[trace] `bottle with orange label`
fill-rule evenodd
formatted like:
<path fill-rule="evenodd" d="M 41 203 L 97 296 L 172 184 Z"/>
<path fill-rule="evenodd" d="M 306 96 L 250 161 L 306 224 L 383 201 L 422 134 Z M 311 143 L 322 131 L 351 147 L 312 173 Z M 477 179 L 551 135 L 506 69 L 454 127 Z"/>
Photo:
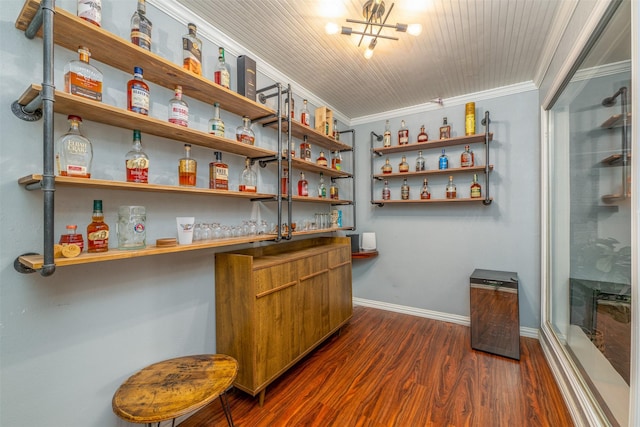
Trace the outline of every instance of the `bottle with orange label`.
<path fill-rule="evenodd" d="M 103 74 L 100 70 L 89 63 L 89 59 L 91 55 L 89 49 L 83 46 L 78 47 L 79 59 L 70 61 L 64 68 L 64 74 L 65 92 L 98 101 L 102 101 L 102 94 Z"/>
<path fill-rule="evenodd" d="M 202 75 L 202 52 L 201 50 L 202 44 L 201 40 L 197 37 L 197 28 L 195 24 L 189 22 L 188 27 L 188 33 L 182 37 L 183 44 L 182 48 L 183 52 L 183 68 L 198 75 Z"/>
<path fill-rule="evenodd" d="M 93 207 L 92 222 L 87 227 L 87 244 L 88 242 L 87 251 L 90 253 L 104 252 L 108 251 L 109 231 L 109 226 L 104 221 L 103 207 L 102 200 L 93 200 Z"/>

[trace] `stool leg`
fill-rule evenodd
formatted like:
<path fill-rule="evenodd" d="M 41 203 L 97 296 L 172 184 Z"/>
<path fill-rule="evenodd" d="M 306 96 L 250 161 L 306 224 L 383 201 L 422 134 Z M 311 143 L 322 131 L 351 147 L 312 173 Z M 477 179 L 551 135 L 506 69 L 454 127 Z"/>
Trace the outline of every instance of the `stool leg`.
<path fill-rule="evenodd" d="M 227 398 L 226 391 L 219 396 L 226 419 L 229 427 L 234 427 L 234 423 L 233 422 L 229 404 Z"/>

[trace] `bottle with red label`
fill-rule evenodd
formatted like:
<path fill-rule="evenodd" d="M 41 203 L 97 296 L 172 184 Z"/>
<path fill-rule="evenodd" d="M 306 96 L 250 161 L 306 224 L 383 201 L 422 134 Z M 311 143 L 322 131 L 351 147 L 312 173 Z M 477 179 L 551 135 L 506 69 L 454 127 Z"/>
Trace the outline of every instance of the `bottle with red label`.
<path fill-rule="evenodd" d="M 60 245 L 76 244 L 80 249 L 81 253 L 84 248 L 84 240 L 82 234 L 77 234 L 77 225 L 73 224 L 66 226 L 66 234 L 61 235 L 59 242 Z"/>
<path fill-rule="evenodd" d="M 409 131 L 404 120 L 402 120 L 400 129 L 398 131 L 398 145 L 405 145 L 409 143 Z"/>
<path fill-rule="evenodd" d="M 139 130 L 133 130 L 133 145 L 131 150 L 127 153 L 125 158 L 126 174 L 126 182 L 148 183 L 148 177 L 149 159 L 142 149 L 141 140 L 141 134 Z"/>
<path fill-rule="evenodd" d="M 134 69 L 134 78 L 129 81 L 127 87 L 127 104 L 128 110 L 145 115 L 149 115 L 150 97 L 149 86 L 143 79 L 143 68 L 135 66 Z"/>
<path fill-rule="evenodd" d="M 307 100 L 305 98 L 303 101 L 303 105 L 300 116 L 300 121 L 303 125 L 308 126 L 310 126 L 310 116 L 307 104 Z"/>
<path fill-rule="evenodd" d="M 303 172 L 300 172 L 300 179 L 298 182 L 298 195 L 300 196 L 304 196 L 304 197 L 308 196 L 308 181 L 306 180 Z"/>

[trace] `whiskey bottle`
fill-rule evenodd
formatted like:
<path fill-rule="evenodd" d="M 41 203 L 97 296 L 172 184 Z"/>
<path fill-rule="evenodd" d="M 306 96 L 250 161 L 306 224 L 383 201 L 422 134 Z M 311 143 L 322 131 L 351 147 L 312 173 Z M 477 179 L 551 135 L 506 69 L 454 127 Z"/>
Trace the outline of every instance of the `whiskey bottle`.
<path fill-rule="evenodd" d="M 417 139 L 417 142 L 421 143 L 423 142 L 427 142 L 428 140 L 428 135 L 425 130 L 425 126 L 423 124 L 420 129 L 420 132 Z"/>
<path fill-rule="evenodd" d="M 218 151 L 214 152 L 215 160 L 209 164 L 209 189 L 228 190 L 228 171 L 229 173 L 228 165 L 222 161 L 222 153 Z"/>
<path fill-rule="evenodd" d="M 214 79 L 215 83 L 224 87 L 230 90 L 230 77 L 229 66 L 225 62 L 224 48 L 219 47 L 219 52 L 218 61 L 214 75 Z"/>
<path fill-rule="evenodd" d="M 81 46 L 78 48 L 79 60 L 72 60 L 64 67 L 64 72 L 65 92 L 102 102 L 102 93 L 103 75 L 101 71 L 89 63 L 89 59 L 91 55 L 88 48 Z"/>
<path fill-rule="evenodd" d="M 288 193 L 288 187 L 289 171 L 287 167 L 283 167 L 281 181 L 281 194 L 283 195 L 287 195 Z"/>
<path fill-rule="evenodd" d="M 398 145 L 405 145 L 409 143 L 409 131 L 404 120 L 401 121 L 401 126 L 398 132 Z"/>
<path fill-rule="evenodd" d="M 401 187 L 401 199 L 404 200 L 409 200 L 410 198 L 410 188 L 407 182 L 407 179 L 405 178 Z"/>
<path fill-rule="evenodd" d="M 334 119 L 333 122 L 333 137 L 335 141 L 339 141 L 340 139 L 340 133 L 337 129 L 337 119 Z"/>
<path fill-rule="evenodd" d="M 201 40 L 197 36 L 197 28 L 195 24 L 189 22 L 188 27 L 188 34 L 182 37 L 183 63 L 183 68 L 198 75 L 202 75 L 202 54 L 201 50 L 202 46 Z"/>
<path fill-rule="evenodd" d="M 148 116 L 150 103 L 150 97 L 149 86 L 143 79 L 143 68 L 135 66 L 134 69 L 134 75 L 133 79 L 129 80 L 127 86 L 127 110 Z"/>
<path fill-rule="evenodd" d="M 473 167 L 474 165 L 474 157 L 469 145 L 465 145 L 465 148 L 460 157 L 460 166 L 463 167 Z"/>
<path fill-rule="evenodd" d="M 295 119 L 295 101 L 293 97 L 291 99 L 291 106 L 289 106 L 289 101 L 288 96 L 285 100 L 285 107 L 286 117 L 290 117 L 292 120 Z"/>
<path fill-rule="evenodd" d="M 307 104 L 307 100 L 305 98 L 303 101 L 303 106 L 300 115 L 300 123 L 306 126 L 310 126 L 310 116 Z"/>
<path fill-rule="evenodd" d="M 109 227 L 104 221 L 102 200 L 93 200 L 93 207 L 92 222 L 87 227 L 87 252 L 91 253 L 104 252 L 108 251 Z"/>
<path fill-rule="evenodd" d="M 465 136 L 475 135 L 475 102 L 470 102 L 465 105 Z"/>
<path fill-rule="evenodd" d="M 77 16 L 99 27 L 101 26 L 101 19 L 102 13 L 101 0 L 77 0 Z"/>
<path fill-rule="evenodd" d="M 416 172 L 424 171 L 426 170 L 426 166 L 425 159 L 422 155 L 422 151 L 418 151 L 418 156 L 416 160 Z"/>
<path fill-rule="evenodd" d="M 472 184 L 471 182 L 470 191 L 470 197 L 473 198 L 481 198 L 482 196 L 481 186 L 478 181 L 477 174 L 474 174 Z"/>
<path fill-rule="evenodd" d="M 382 200 L 390 200 L 391 196 L 390 186 L 389 188 L 388 180 L 384 180 L 384 185 L 382 191 Z"/>
<path fill-rule="evenodd" d="M 239 191 L 244 192 L 257 192 L 257 174 L 252 170 L 251 165 L 251 159 L 247 157 L 245 160 L 245 168 L 242 172 L 240 179 Z"/>
<path fill-rule="evenodd" d="M 84 242 L 83 235 L 77 233 L 77 225 L 72 224 L 66 226 L 66 234 L 61 235 L 59 242 L 60 245 L 64 245 L 75 244 L 80 248 L 80 252 L 82 252 L 84 248 Z"/>
<path fill-rule="evenodd" d="M 385 163 L 382 167 L 382 173 L 385 174 L 391 174 L 392 172 L 392 167 L 390 164 L 389 158 L 386 158 Z"/>
<path fill-rule="evenodd" d="M 303 141 L 300 145 L 300 155 L 302 160 L 309 161 L 312 159 L 311 146 L 308 142 L 308 138 L 306 135 L 303 137 Z"/>
<path fill-rule="evenodd" d="M 450 132 L 451 128 L 447 121 L 447 117 L 443 117 L 443 124 L 440 128 L 440 138 L 438 139 L 446 139 L 450 138 Z"/>
<path fill-rule="evenodd" d="M 334 200 L 338 200 L 339 198 L 339 188 L 334 180 L 331 181 L 330 190 L 330 199 Z"/>
<path fill-rule="evenodd" d="M 453 181 L 453 176 L 449 176 L 449 181 L 446 187 L 446 198 L 449 199 L 456 199 L 457 195 L 456 187 Z"/>
<path fill-rule="evenodd" d="M 333 152 L 332 161 L 332 168 L 336 170 L 341 170 L 341 164 L 342 160 L 341 153 L 337 150 Z"/>
<path fill-rule="evenodd" d="M 132 43 L 147 50 L 151 50 L 152 30 L 152 23 L 146 15 L 146 9 L 145 0 L 138 0 L 137 9 L 133 14 L 131 21 L 131 32 L 130 36 Z"/>
<path fill-rule="evenodd" d="M 423 183 L 420 194 L 420 198 L 424 200 L 425 199 L 430 199 L 431 197 L 430 187 L 429 189 L 427 178 L 424 178 Z"/>
<path fill-rule="evenodd" d="M 316 163 L 318 166 L 322 166 L 326 167 L 328 166 L 328 162 L 325 156 L 324 155 L 324 151 L 320 151 L 319 157 L 317 158 Z"/>
<path fill-rule="evenodd" d="M 195 159 L 191 158 L 191 144 L 184 144 L 184 151 L 185 149 L 184 157 L 179 160 L 178 172 L 179 174 L 179 186 L 196 186 L 197 168 L 197 163 Z"/>
<path fill-rule="evenodd" d="M 383 147 L 390 147 L 391 145 L 391 135 L 390 124 L 389 120 L 386 120 L 385 125 L 385 130 L 383 136 Z"/>
<path fill-rule="evenodd" d="M 209 120 L 208 125 L 209 130 L 209 134 L 212 134 L 219 137 L 224 138 L 225 134 L 224 122 L 220 119 L 220 107 L 219 103 L 215 102 L 214 105 L 214 111 L 213 118 Z"/>
<path fill-rule="evenodd" d="M 301 196 L 308 196 L 308 181 L 306 180 L 303 172 L 300 172 L 300 179 L 298 182 L 298 195 Z"/>
<path fill-rule="evenodd" d="M 126 182 L 148 183 L 148 179 L 149 159 L 142 149 L 141 140 L 141 134 L 139 130 L 133 130 L 133 145 L 131 150 L 127 153 L 125 158 L 126 174 Z"/>
<path fill-rule="evenodd" d="M 174 97 L 169 102 L 169 112 L 168 121 L 181 126 L 188 127 L 189 109 L 188 105 L 182 98 L 182 87 L 178 85 L 175 88 L 174 93 Z"/>
<path fill-rule="evenodd" d="M 449 165 L 448 157 L 445 153 L 445 149 L 442 149 L 442 153 L 440 157 L 439 158 L 439 169 L 441 170 L 448 169 Z"/>
<path fill-rule="evenodd" d="M 409 165 L 407 161 L 406 160 L 406 155 L 405 157 L 403 154 L 402 159 L 399 165 L 399 171 L 400 173 L 404 173 L 409 172 Z"/>
<path fill-rule="evenodd" d="M 248 116 L 243 116 L 243 125 L 236 127 L 236 141 L 244 143 L 251 145 L 255 145 L 255 134 L 251 128 L 251 124 L 250 120 Z"/>
<path fill-rule="evenodd" d="M 66 134 L 59 138 L 56 145 L 56 159 L 58 174 L 62 176 L 68 176 L 80 178 L 90 178 L 93 153 L 91 142 L 80 133 L 79 127 L 82 120 L 79 116 L 69 115 L 68 120 L 70 127 Z"/>
<path fill-rule="evenodd" d="M 282 149 L 282 156 L 286 158 L 287 158 L 289 151 L 292 153 L 291 154 L 291 158 L 295 158 L 295 144 L 292 140 L 290 146 L 290 151 L 289 149 L 288 151 L 287 146 L 285 141 L 283 148 Z"/>
<path fill-rule="evenodd" d="M 323 173 L 321 172 L 320 174 L 318 188 L 318 195 L 316 195 L 320 198 L 326 198 L 327 196 L 327 192 L 326 185 L 324 179 Z"/>

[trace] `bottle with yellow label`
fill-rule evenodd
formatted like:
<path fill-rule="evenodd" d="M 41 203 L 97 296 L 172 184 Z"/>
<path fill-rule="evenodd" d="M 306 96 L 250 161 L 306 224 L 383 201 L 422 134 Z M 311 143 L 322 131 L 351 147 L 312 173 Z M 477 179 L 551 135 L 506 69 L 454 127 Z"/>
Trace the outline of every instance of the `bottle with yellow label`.
<path fill-rule="evenodd" d="M 93 207 L 92 222 L 87 227 L 87 252 L 92 253 L 108 251 L 109 227 L 104 221 L 104 217 L 102 205 L 102 200 L 93 200 Z"/>
<path fill-rule="evenodd" d="M 465 135 L 467 136 L 471 135 L 475 135 L 475 102 L 470 102 L 465 105 Z"/>

